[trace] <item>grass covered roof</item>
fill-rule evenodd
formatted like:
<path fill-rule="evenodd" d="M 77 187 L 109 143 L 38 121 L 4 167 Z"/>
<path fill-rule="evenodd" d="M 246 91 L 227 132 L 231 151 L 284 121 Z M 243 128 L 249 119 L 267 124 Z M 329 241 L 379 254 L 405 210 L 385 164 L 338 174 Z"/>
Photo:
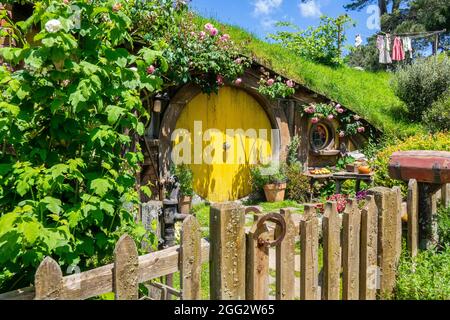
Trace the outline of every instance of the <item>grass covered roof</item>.
<path fill-rule="evenodd" d="M 221 32 L 230 34 L 232 39 L 243 47 L 243 54 L 249 55 L 257 62 L 269 68 L 283 76 L 294 80 L 298 83 L 339 103 L 361 116 L 378 129 L 387 134 L 398 136 L 408 136 L 423 130 L 421 125 L 412 123 L 406 118 L 406 107 L 395 95 L 391 83 L 391 74 L 387 72 L 373 72 L 357 70 L 346 66 L 332 67 L 308 61 L 296 55 L 278 44 L 270 43 L 260 40 L 256 36 L 241 28 L 214 21 L 220 28 Z M 201 26 L 212 19 L 197 17 L 196 22 Z"/>

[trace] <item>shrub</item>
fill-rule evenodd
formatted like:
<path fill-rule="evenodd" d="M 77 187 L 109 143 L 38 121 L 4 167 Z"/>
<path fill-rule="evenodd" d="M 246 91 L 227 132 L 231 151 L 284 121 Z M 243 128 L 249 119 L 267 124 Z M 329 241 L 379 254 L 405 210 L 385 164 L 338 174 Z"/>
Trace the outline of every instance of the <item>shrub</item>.
<path fill-rule="evenodd" d="M 450 207 L 446 208 L 442 206 L 441 206 L 438 211 L 438 227 L 439 241 L 442 246 L 449 245 L 450 245 Z"/>
<path fill-rule="evenodd" d="M 251 182 L 252 188 L 254 192 L 261 192 L 266 184 L 275 183 L 279 183 L 286 182 L 287 178 L 286 177 L 286 170 L 285 166 L 279 164 L 272 163 L 264 165 L 259 165 L 251 168 L 250 174 L 251 172 Z"/>
<path fill-rule="evenodd" d="M 310 191 L 310 187 L 309 178 L 302 173 L 302 167 L 300 163 L 296 162 L 293 165 L 287 166 L 286 170 L 287 182 L 287 186 L 286 190 L 288 199 L 293 200 L 299 202 L 304 202 L 308 201 L 308 195 Z"/>
<path fill-rule="evenodd" d="M 193 173 L 189 166 L 185 164 L 181 164 L 181 165 L 171 167 L 171 172 L 176 178 L 180 186 L 180 194 L 184 196 L 192 197 L 194 195 L 193 184 Z"/>
<path fill-rule="evenodd" d="M 409 257 L 407 251 L 403 254 L 398 268 L 397 279 L 394 298 L 398 300 L 446 300 L 450 299 L 450 247 L 446 247 L 443 251 L 439 252 L 432 250 L 420 252 L 416 258 L 412 259 Z"/>
<path fill-rule="evenodd" d="M 396 185 L 401 185 L 404 192 L 406 189 L 406 183 L 391 179 L 388 173 L 388 169 L 389 159 L 393 153 L 397 151 L 418 150 L 427 150 L 450 151 L 450 138 L 448 134 L 442 133 L 433 134 L 428 135 L 420 134 L 412 136 L 402 141 L 392 141 L 376 155 L 374 160 L 370 161 L 371 165 L 375 172 L 375 185 L 379 186 L 392 187 Z"/>
<path fill-rule="evenodd" d="M 437 101 L 435 101 L 431 107 L 431 109 L 424 114 L 423 120 L 428 129 L 432 132 L 445 131 L 450 131 L 450 89 L 445 94 L 440 97 Z"/>
<path fill-rule="evenodd" d="M 394 87 L 395 93 L 401 100 L 405 102 L 412 120 L 418 121 L 422 120 L 424 114 L 431 106 L 450 86 L 450 58 L 443 56 L 419 60 L 412 64 L 401 68 L 396 73 L 394 83 Z"/>

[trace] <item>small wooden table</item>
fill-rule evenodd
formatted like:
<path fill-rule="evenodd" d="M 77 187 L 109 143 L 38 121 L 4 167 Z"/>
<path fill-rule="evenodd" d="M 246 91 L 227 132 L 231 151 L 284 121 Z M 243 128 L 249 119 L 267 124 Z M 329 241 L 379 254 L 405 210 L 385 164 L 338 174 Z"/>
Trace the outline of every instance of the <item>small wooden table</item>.
<path fill-rule="evenodd" d="M 350 172 L 339 172 L 333 174 L 333 179 L 335 180 L 336 186 L 336 194 L 340 194 L 341 192 L 342 187 L 342 183 L 346 181 L 347 180 L 356 180 L 356 192 L 359 192 L 360 190 L 361 181 L 368 182 L 366 183 L 372 184 L 373 182 L 373 178 L 374 174 L 373 172 L 369 174 L 362 174 Z"/>
<path fill-rule="evenodd" d="M 322 180 L 333 179 L 333 173 L 320 175 L 316 175 L 312 174 L 309 172 L 305 173 L 304 174 L 304 175 L 310 178 L 310 200 L 312 203 L 313 197 L 313 190 L 314 182 L 317 181 Z"/>

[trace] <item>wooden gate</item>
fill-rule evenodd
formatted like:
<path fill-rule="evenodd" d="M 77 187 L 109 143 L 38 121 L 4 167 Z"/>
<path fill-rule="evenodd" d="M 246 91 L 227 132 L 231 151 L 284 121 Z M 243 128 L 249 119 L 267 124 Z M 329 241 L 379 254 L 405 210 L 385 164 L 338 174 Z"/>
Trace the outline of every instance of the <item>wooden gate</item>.
<path fill-rule="evenodd" d="M 153 284 L 164 292 L 164 297 L 171 295 L 185 299 L 200 299 L 201 281 L 201 264 L 210 262 L 210 298 L 216 300 L 239 299 L 269 299 L 270 295 L 279 300 L 291 300 L 298 297 L 302 300 L 368 300 L 389 298 L 394 291 L 396 269 L 401 253 L 402 227 L 401 223 L 402 205 L 399 187 L 391 189 L 378 187 L 371 189 L 364 202 L 351 201 L 342 215 L 337 212 L 336 203 L 330 202 L 325 205 L 324 213 L 318 213 L 316 207 L 307 204 L 299 222 L 294 222 L 293 215 L 289 210 L 263 215 L 259 214 L 257 208 L 246 208 L 233 203 L 224 203 L 213 206 L 210 213 L 210 243 L 201 237 L 200 226 L 195 217 L 190 216 L 183 222 L 180 240 L 180 245 L 139 257 L 133 240 L 125 234 L 118 242 L 114 254 L 114 263 L 92 270 L 63 277 L 60 266 L 49 257 L 45 258 L 36 272 L 34 286 L 11 292 L 0 294 L 0 299 L 86 299 L 114 291 L 115 299 L 149 299 L 138 295 L 138 287 L 141 282 L 148 285 L 150 281 L 176 272 L 180 272 L 180 291 L 157 283 Z M 408 213 L 407 244 L 412 255 L 417 254 L 418 240 L 418 229 L 417 184 L 413 179 L 409 184 L 407 207 Z M 269 251 L 270 247 L 275 247 L 275 292 L 271 294 L 270 286 Z M 245 229 L 245 213 L 255 212 L 255 222 L 249 229 Z M 295 258 L 300 255 L 299 273 L 295 271 Z M 300 286 L 296 289 L 295 282 L 296 276 L 300 276 Z M 443 200 L 447 200 L 446 193 Z"/>

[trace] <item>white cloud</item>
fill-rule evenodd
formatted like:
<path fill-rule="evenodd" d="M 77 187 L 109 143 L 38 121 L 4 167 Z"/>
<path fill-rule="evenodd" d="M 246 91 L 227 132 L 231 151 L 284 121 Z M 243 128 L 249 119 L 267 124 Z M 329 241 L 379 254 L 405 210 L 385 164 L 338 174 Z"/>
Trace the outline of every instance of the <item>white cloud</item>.
<path fill-rule="evenodd" d="M 322 14 L 320 7 L 316 0 L 311 0 L 305 3 L 299 3 L 299 8 L 302 16 L 305 17 L 316 18 L 321 16 Z"/>
<path fill-rule="evenodd" d="M 274 26 L 277 21 L 269 17 L 266 17 L 260 20 L 260 22 L 262 27 L 267 30 L 273 28 L 271 27 L 275 27 Z"/>
<path fill-rule="evenodd" d="M 279 8 L 283 2 L 283 0 L 256 0 L 254 3 L 254 14 L 257 15 L 268 15 L 275 9 Z"/>

